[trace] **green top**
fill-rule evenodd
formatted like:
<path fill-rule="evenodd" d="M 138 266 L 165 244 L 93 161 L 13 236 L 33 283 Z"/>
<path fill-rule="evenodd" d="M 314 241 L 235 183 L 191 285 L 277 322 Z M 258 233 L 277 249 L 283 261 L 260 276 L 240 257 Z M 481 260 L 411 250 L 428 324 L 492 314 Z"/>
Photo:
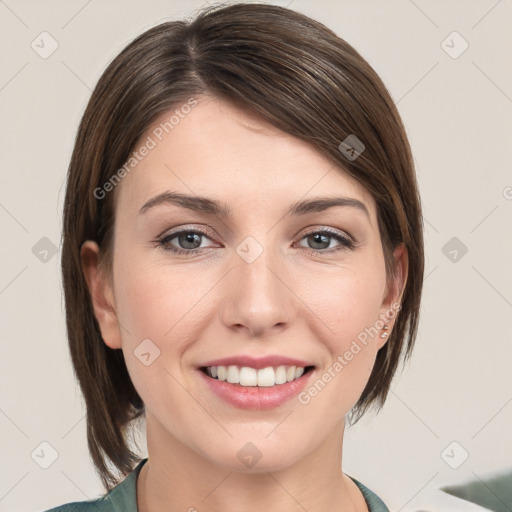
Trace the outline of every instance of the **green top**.
<path fill-rule="evenodd" d="M 510 512 L 512 509 L 512 468 L 501 474 L 492 474 L 487 476 L 483 479 L 477 476 L 478 480 L 474 480 L 463 485 L 458 485 L 446 486 L 442 489 L 445 493 L 478 505 L 485 510 L 500 512 Z"/>
<path fill-rule="evenodd" d="M 76 502 L 66 504 L 48 510 L 45 512 L 138 512 L 136 496 L 136 485 L 138 475 L 142 467 L 148 459 L 146 458 L 141 461 L 125 479 L 104 496 L 95 500 Z M 362 492 L 369 510 L 369 512 L 389 512 L 388 508 L 378 496 L 355 479 L 350 477 Z"/>

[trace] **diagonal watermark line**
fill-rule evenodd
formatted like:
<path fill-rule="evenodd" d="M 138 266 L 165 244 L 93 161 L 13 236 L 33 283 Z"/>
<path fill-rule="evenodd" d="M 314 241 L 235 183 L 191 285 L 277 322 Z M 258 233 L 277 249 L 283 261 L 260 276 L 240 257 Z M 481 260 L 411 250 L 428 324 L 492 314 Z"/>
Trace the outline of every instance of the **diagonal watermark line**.
<path fill-rule="evenodd" d="M 438 471 L 433 477 L 431 477 L 429 481 L 423 486 L 401 507 L 398 511 L 399 512 L 404 508 L 430 483 L 439 473 Z"/>
<path fill-rule="evenodd" d="M 294 293 L 291 289 L 271 268 L 267 266 L 269 269 L 286 287 L 304 306 L 308 308 L 310 312 L 316 316 L 327 328 L 333 335 L 337 334 L 327 325 L 327 323 L 320 318 L 304 301 Z"/>
<path fill-rule="evenodd" d="M 19 225 L 28 235 L 29 232 L 11 213 L 0 203 L 0 207 Z"/>
<path fill-rule="evenodd" d="M 439 232 L 432 223 L 427 220 L 429 219 L 424 218 L 425 222 L 438 234 L 439 234 Z"/>
<path fill-rule="evenodd" d="M 283 422 L 293 413 L 295 409 L 294 409 L 288 413 L 267 435 L 266 438 L 268 438 Z"/>
<path fill-rule="evenodd" d="M 109 502 L 110 503 L 114 506 L 115 510 L 115 512 L 127 512 L 121 508 L 120 507 L 115 501 L 111 493 L 107 494 L 107 495 Z M 103 512 L 104 508 L 100 509 L 99 509 L 97 504 L 93 501 L 94 508 L 99 512 Z"/>
<path fill-rule="evenodd" d="M 471 470 L 472 472 L 480 482 L 483 486 L 487 488 L 489 492 L 493 494 L 505 507 L 507 509 L 512 512 L 512 507 L 510 502 L 507 503 L 502 500 L 500 496 L 493 491 L 480 477 L 480 476 L 475 473 L 475 471 Z"/>
<path fill-rule="evenodd" d="M 76 74 L 65 62 L 61 60 L 62 64 L 81 82 L 88 90 L 92 92 L 92 89 Z"/>
<path fill-rule="evenodd" d="M 181 177 L 177 175 L 173 169 L 168 165 L 166 163 L 162 164 L 177 178 L 182 182 L 184 186 L 188 188 L 190 192 L 194 195 L 197 195 L 191 188 L 188 184 L 183 181 Z"/>
<path fill-rule="evenodd" d="M 180 322 L 182 321 L 185 316 L 189 314 L 192 309 L 215 287 L 230 271 L 234 268 L 236 267 L 231 267 L 217 282 L 213 284 L 209 290 L 195 303 L 193 305 L 187 312 L 183 314 L 181 318 L 163 335 L 167 336 L 172 329 Z"/>
<path fill-rule="evenodd" d="M 13 421 L 1 408 L 0 411 L 16 428 L 25 436 L 25 438 L 29 439 L 29 436 Z"/>
<path fill-rule="evenodd" d="M 203 502 L 204 501 L 220 486 L 232 473 L 232 471 L 230 471 L 217 485 L 213 488 L 211 492 L 206 495 L 201 501 Z"/>
<path fill-rule="evenodd" d="M 17 279 L 28 267 L 28 265 L 27 265 L 5 286 L 4 287 L 1 291 L 0 289 L 0 294 L 1 294 Z"/>
<path fill-rule="evenodd" d="M 494 209 L 489 212 L 472 230 L 469 232 L 472 233 L 493 213 L 499 206 L 499 203 L 498 205 L 496 205 Z"/>
<path fill-rule="evenodd" d="M 67 474 L 63 471 L 61 469 L 61 473 L 78 489 L 89 501 L 92 498 L 86 494 Z M 93 502 L 92 503 L 94 507 L 94 508 L 100 512 L 101 512 L 97 504 Z M 116 505 L 114 502 L 115 507 L 118 512 L 122 512 Z"/>
<path fill-rule="evenodd" d="M 489 77 L 474 61 L 471 61 L 476 68 L 496 87 L 508 100 L 512 102 L 512 98 L 509 97 L 496 83 L 496 82 Z"/>
<path fill-rule="evenodd" d="M 17 76 L 29 63 L 30 62 L 26 62 L 8 81 L 1 87 L 0 86 L 0 91 L 1 91 Z"/>
<path fill-rule="evenodd" d="M 61 473 L 77 488 L 85 497 L 89 499 L 90 497 L 74 482 L 65 472 L 61 470 Z"/>
<path fill-rule="evenodd" d="M 491 284 L 489 280 L 487 280 L 472 264 L 471 266 L 475 272 L 477 272 L 481 277 L 497 294 L 511 307 L 512 307 L 512 303 L 505 297 Z"/>
<path fill-rule="evenodd" d="M 185 183 L 181 177 L 177 175 L 175 171 L 168 165 L 164 163 L 163 165 L 178 179 L 182 182 L 184 186 L 188 188 L 191 193 L 197 197 L 197 193 L 194 191 L 192 189 L 187 183 Z M 220 218 L 218 216 L 217 220 L 221 222 L 226 230 L 230 233 L 232 233 L 232 229 Z"/>
<path fill-rule="evenodd" d="M 0 502 L 7 497 L 7 496 L 24 478 L 30 473 L 28 472 L 20 478 L 5 494 L 0 498 Z"/>
<path fill-rule="evenodd" d="M 0 3 L 6 7 L 28 30 L 29 26 L 6 4 L 4 0 L 0 0 Z"/>
<path fill-rule="evenodd" d="M 328 175 L 335 166 L 333 165 L 330 169 L 313 184 L 299 199 L 303 199 L 314 187 Z M 286 214 L 276 221 L 276 223 L 266 232 L 269 233 L 286 215 Z"/>
<path fill-rule="evenodd" d="M 409 0 L 425 17 L 437 28 L 439 28 L 439 26 L 417 5 L 413 0 Z"/>
<path fill-rule="evenodd" d="M 439 63 L 439 61 L 438 61 L 409 89 L 396 103 L 397 106 L 400 101 L 401 101 L 414 89 L 428 76 Z"/>
<path fill-rule="evenodd" d="M 494 9 L 497 5 L 501 3 L 502 0 L 498 0 L 481 18 L 470 28 L 473 29 Z"/>
<path fill-rule="evenodd" d="M 84 6 L 77 11 L 61 28 L 61 30 L 65 28 L 83 9 L 93 0 L 88 0 Z"/>
<path fill-rule="evenodd" d="M 393 390 L 390 390 L 391 393 L 396 396 L 409 411 L 428 429 L 435 437 L 439 439 L 439 436 L 435 433 L 433 429 L 429 427 L 423 419 L 406 404 Z"/>
<path fill-rule="evenodd" d="M 440 265 L 436 265 L 424 278 L 423 281 L 425 281 L 439 266 Z"/>
<path fill-rule="evenodd" d="M 85 414 L 66 432 L 61 438 L 62 441 L 66 436 L 70 434 L 73 429 L 85 418 Z"/>
<path fill-rule="evenodd" d="M 512 398 L 510 398 L 491 418 L 475 433 L 471 439 L 472 440 L 486 427 L 491 423 L 498 414 L 512 401 Z"/>
<path fill-rule="evenodd" d="M 274 476 L 269 472 L 266 473 L 285 491 L 297 504 L 299 506 L 305 511 L 307 512 L 307 509 L 290 493 Z"/>
<path fill-rule="evenodd" d="M 167 369 L 168 368 L 163 367 L 164 371 L 169 374 L 182 389 L 187 392 L 192 399 L 215 421 L 230 437 L 234 437 L 233 436 L 215 417 L 203 406 L 199 400 L 190 393 L 190 391 L 185 388 Z"/>

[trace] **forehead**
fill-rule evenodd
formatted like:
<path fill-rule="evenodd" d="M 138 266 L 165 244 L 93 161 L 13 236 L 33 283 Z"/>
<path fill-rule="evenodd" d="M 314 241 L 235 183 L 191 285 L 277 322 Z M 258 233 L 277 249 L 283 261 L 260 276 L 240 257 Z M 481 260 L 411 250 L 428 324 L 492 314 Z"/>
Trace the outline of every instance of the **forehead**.
<path fill-rule="evenodd" d="M 151 197 L 170 189 L 193 195 L 207 196 L 235 204 L 233 209 L 268 205 L 288 204 L 309 196 L 342 195 L 363 201 L 374 218 L 375 203 L 372 196 L 360 183 L 317 151 L 311 144 L 285 133 L 248 112 L 216 98 L 201 96 L 194 107 L 180 112 L 180 105 L 162 115 L 148 128 L 135 147 L 139 154 L 137 162 L 132 171 L 126 174 L 116 191 L 119 196 L 118 208 L 139 208 Z"/>

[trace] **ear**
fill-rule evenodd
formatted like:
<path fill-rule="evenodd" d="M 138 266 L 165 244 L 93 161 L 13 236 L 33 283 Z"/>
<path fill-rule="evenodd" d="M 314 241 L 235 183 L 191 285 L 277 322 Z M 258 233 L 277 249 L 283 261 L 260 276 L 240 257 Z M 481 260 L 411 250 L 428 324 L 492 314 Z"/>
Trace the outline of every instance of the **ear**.
<path fill-rule="evenodd" d="M 103 340 L 110 348 L 115 349 L 122 348 L 121 335 L 115 309 L 115 304 L 113 291 L 110 279 L 105 274 L 99 265 L 99 257 L 100 251 L 96 242 L 92 241 L 87 241 L 82 244 L 80 253 L 83 273 L 87 283 L 91 298 L 95 316 L 98 322 Z"/>
<path fill-rule="evenodd" d="M 402 243 L 394 249 L 393 255 L 395 266 L 395 270 L 394 275 L 388 277 L 386 288 L 380 310 L 380 314 L 379 318 L 386 322 L 388 326 L 387 332 L 391 334 L 399 310 L 396 305 L 401 305 L 402 298 L 405 288 L 407 280 L 409 263 L 407 250 L 404 243 Z M 377 344 L 379 349 L 385 344 L 389 336 L 382 338 L 379 335 Z"/>

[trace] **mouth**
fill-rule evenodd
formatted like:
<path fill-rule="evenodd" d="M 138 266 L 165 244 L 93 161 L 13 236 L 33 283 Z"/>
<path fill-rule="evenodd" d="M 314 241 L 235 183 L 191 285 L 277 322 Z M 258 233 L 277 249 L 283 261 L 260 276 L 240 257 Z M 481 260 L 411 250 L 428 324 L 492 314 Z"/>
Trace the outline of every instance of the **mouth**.
<path fill-rule="evenodd" d="M 225 365 L 210 365 L 198 367 L 198 373 L 205 385 L 205 392 L 229 405 L 239 409 L 260 410 L 266 410 L 276 408 L 297 397 L 307 384 L 314 374 L 315 366 L 310 365 L 306 366 L 285 365 L 256 368 L 249 366 Z"/>
<path fill-rule="evenodd" d="M 205 366 L 199 368 L 203 373 L 212 379 L 219 381 L 224 381 L 235 386 L 246 387 L 273 387 L 296 381 L 313 370 L 315 366 L 306 366 L 282 365 L 274 367 L 271 366 L 258 369 L 247 366 L 227 365 L 229 366 L 220 365 L 218 366 Z"/>

